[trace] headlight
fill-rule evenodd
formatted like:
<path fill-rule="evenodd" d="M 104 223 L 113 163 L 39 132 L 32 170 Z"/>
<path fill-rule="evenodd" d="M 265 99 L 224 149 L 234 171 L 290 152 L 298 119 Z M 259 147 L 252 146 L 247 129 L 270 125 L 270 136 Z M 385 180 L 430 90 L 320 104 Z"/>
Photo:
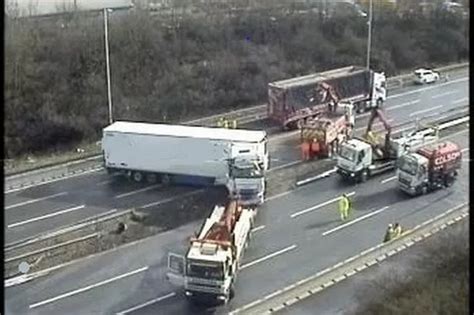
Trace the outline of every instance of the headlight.
<path fill-rule="evenodd" d="M 351 177 L 354 177 L 356 175 L 353 173 L 351 173 Z"/>

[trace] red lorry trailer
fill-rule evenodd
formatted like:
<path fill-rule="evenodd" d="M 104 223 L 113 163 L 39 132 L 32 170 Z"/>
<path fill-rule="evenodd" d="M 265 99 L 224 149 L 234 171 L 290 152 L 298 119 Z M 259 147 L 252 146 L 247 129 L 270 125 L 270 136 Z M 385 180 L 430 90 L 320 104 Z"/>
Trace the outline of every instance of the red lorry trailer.
<path fill-rule="evenodd" d="M 268 117 L 273 120 L 278 122 L 284 129 L 293 129 L 301 127 L 304 123 L 306 119 L 315 117 L 330 104 L 334 105 L 341 101 L 353 103 L 355 111 L 359 112 L 378 107 L 382 105 L 386 98 L 386 79 L 384 73 L 379 73 L 362 67 L 352 66 L 337 69 L 289 79 L 270 83 L 268 85 L 268 102 L 267 107 Z"/>
<path fill-rule="evenodd" d="M 400 158 L 397 169 L 399 188 L 403 191 L 411 195 L 420 195 L 439 188 L 450 186 L 456 178 L 461 165 L 462 158 L 462 154 L 458 145 L 448 140 L 438 144 L 425 146 L 419 149 L 416 153 L 406 154 Z"/>

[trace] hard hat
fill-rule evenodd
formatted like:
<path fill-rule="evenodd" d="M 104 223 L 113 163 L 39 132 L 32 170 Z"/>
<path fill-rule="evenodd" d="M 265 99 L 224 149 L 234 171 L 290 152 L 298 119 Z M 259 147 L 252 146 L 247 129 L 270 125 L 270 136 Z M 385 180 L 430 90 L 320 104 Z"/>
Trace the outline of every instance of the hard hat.
<path fill-rule="evenodd" d="M 390 228 L 394 227 L 393 226 L 391 223 L 387 226 Z"/>

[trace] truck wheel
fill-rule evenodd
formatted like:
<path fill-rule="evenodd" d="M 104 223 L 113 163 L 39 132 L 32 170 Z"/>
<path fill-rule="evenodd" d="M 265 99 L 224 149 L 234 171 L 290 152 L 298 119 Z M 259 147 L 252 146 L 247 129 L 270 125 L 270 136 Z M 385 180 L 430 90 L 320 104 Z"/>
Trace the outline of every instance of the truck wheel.
<path fill-rule="evenodd" d="M 296 126 L 298 130 L 302 129 L 303 126 L 305 121 L 304 119 L 300 119 L 296 122 Z"/>
<path fill-rule="evenodd" d="M 368 177 L 368 173 L 367 170 L 363 170 L 360 176 L 360 182 L 364 183 L 365 182 L 366 182 Z"/>
<path fill-rule="evenodd" d="M 171 177 L 169 175 L 165 174 L 163 176 L 162 174 L 161 180 L 162 184 L 166 186 L 170 184 L 171 182 Z"/>
<path fill-rule="evenodd" d="M 138 183 L 142 182 L 143 178 L 143 174 L 140 172 L 133 172 L 132 177 L 134 181 Z"/>
<path fill-rule="evenodd" d="M 426 195 L 428 192 L 428 187 L 425 185 L 423 185 L 421 189 L 421 195 Z"/>
<path fill-rule="evenodd" d="M 380 98 L 379 98 L 376 103 L 377 108 L 381 108 L 383 104 L 383 100 Z"/>
<path fill-rule="evenodd" d="M 148 183 L 153 184 L 157 182 L 157 178 L 156 174 L 147 174 L 146 178 Z"/>
<path fill-rule="evenodd" d="M 229 294 L 229 299 L 233 299 L 235 295 L 235 290 L 233 285 L 232 283 Z"/>

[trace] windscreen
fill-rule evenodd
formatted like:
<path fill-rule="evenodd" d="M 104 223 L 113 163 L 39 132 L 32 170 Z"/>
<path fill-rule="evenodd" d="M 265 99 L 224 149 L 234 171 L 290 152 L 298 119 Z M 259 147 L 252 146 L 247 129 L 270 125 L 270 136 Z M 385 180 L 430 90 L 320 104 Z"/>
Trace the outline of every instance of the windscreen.
<path fill-rule="evenodd" d="M 352 161 L 356 161 L 357 153 L 357 151 L 352 148 L 348 146 L 342 146 L 340 151 L 339 156 L 347 160 Z"/>
<path fill-rule="evenodd" d="M 405 172 L 411 175 L 415 175 L 417 170 L 418 165 L 416 160 L 409 156 L 402 156 L 399 160 L 399 164 L 398 166 L 400 170 Z"/>
<path fill-rule="evenodd" d="M 189 260 L 187 268 L 187 275 L 191 277 L 210 279 L 217 280 L 224 280 L 224 272 L 223 265 L 218 262 L 203 262 L 199 261 Z"/>
<path fill-rule="evenodd" d="M 244 166 L 234 166 L 232 169 L 232 174 L 234 178 L 259 178 L 263 176 L 261 169 L 260 169 L 256 163 L 250 163 Z"/>

